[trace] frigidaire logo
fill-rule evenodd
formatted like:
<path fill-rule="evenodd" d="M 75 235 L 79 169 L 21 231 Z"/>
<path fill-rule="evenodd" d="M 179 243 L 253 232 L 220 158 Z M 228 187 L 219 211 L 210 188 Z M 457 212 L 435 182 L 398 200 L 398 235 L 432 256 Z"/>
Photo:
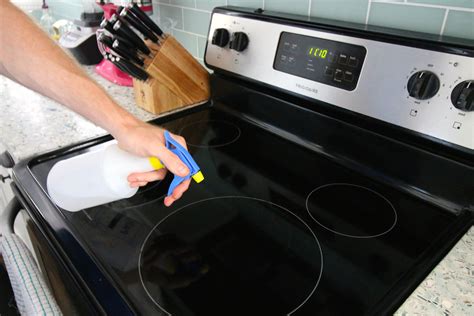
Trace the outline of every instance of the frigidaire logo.
<path fill-rule="evenodd" d="M 302 89 L 308 92 L 313 92 L 311 93 L 317 94 L 318 92 L 319 91 L 315 88 L 313 88 L 306 86 L 302 85 L 298 83 L 296 83 L 296 87 L 300 89 Z"/>

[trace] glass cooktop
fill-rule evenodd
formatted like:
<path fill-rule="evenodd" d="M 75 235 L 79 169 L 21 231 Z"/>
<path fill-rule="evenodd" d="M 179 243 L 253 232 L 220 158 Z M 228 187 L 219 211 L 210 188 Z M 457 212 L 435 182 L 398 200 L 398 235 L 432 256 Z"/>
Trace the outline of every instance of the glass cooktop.
<path fill-rule="evenodd" d="M 131 198 L 72 213 L 62 211 L 65 219 L 135 310 L 141 314 L 206 315 L 355 315 L 369 313 L 395 289 L 406 275 L 417 270 L 416 266 L 442 230 L 454 220 L 455 216 L 352 171 L 312 151 L 297 145 L 254 124 L 218 109 L 210 107 L 165 124 L 166 129 L 186 137 L 190 151 L 205 175 L 205 181 L 200 184 L 193 183 L 187 193 L 169 209 L 163 205 L 163 199 L 171 179 L 170 175 L 163 182 L 150 183 Z M 56 159 L 32 167 L 33 172 L 41 182 Z"/>

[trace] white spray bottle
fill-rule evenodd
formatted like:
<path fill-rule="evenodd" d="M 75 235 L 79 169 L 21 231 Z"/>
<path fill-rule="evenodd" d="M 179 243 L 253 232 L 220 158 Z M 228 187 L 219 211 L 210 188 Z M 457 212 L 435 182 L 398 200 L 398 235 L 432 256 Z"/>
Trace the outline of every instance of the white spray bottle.
<path fill-rule="evenodd" d="M 129 174 L 136 172 L 147 172 L 160 169 L 164 167 L 160 160 L 155 157 L 141 157 L 133 155 L 119 148 L 115 142 L 99 150 L 89 152 L 67 159 L 60 161 L 53 166 L 47 177 L 47 187 L 49 195 L 58 206 L 66 210 L 73 212 L 133 196 L 139 190 L 129 186 L 127 178 Z M 175 176 L 168 191 L 169 196 L 176 186 L 183 181 L 191 177 L 198 183 L 205 179 L 194 160 L 184 147 L 171 138 L 168 132 L 165 132 L 166 146 L 180 158 L 190 170 L 190 174 L 185 177 Z"/>

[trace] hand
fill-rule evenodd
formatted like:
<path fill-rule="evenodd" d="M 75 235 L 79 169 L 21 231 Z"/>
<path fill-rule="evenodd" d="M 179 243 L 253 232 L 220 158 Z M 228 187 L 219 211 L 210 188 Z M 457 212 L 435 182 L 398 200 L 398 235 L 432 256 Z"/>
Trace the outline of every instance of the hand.
<path fill-rule="evenodd" d="M 138 187 L 146 185 L 149 182 L 160 180 L 164 178 L 168 170 L 174 174 L 183 177 L 189 174 L 189 170 L 185 164 L 173 153 L 165 147 L 164 129 L 150 124 L 139 121 L 136 121 L 131 124 L 128 124 L 121 128 L 114 136 L 118 142 L 119 147 L 135 155 L 146 157 L 156 157 L 165 165 L 166 169 L 162 169 L 154 171 L 142 173 L 132 173 L 127 177 L 131 187 Z M 176 187 L 170 196 L 167 196 L 164 201 L 165 206 L 169 206 L 182 196 L 182 195 L 189 187 L 191 181 L 189 178 Z M 171 134 L 173 138 L 186 148 L 186 143 L 183 137 L 177 135 Z"/>

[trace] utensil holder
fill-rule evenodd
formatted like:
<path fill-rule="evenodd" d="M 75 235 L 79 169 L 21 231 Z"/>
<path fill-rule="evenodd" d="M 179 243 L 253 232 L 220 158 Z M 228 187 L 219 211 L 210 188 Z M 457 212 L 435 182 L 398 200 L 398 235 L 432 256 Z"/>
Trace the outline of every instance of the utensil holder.
<path fill-rule="evenodd" d="M 148 43 L 149 48 L 156 53 L 152 59 L 145 63 L 145 69 L 151 77 L 145 81 L 134 79 L 134 87 L 136 103 L 142 108 L 154 114 L 159 114 L 167 112 L 183 107 L 202 103 L 208 100 L 210 96 L 209 75 L 208 71 L 183 47 L 179 43 L 174 37 L 167 35 L 163 41 L 158 45 L 152 43 Z"/>

